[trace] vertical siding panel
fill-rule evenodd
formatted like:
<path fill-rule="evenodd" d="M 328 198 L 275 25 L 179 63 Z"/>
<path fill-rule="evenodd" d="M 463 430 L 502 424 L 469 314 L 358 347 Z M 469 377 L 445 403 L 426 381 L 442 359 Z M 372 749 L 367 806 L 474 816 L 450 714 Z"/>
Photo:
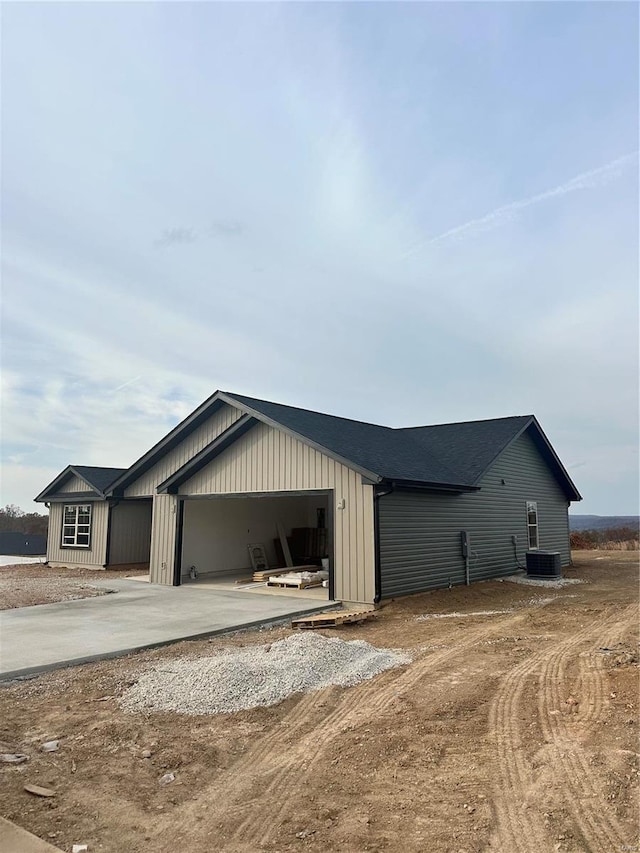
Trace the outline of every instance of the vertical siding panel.
<path fill-rule="evenodd" d="M 149 561 L 150 553 L 151 524 L 152 506 L 150 501 L 138 501 L 125 501 L 117 505 L 112 509 L 111 518 L 111 530 L 109 536 L 109 565 L 115 565 L 127 563 L 145 563 Z"/>
<path fill-rule="evenodd" d="M 80 501 L 70 498 L 73 503 L 90 504 L 92 508 L 91 544 L 89 549 L 74 549 L 61 547 L 63 512 L 64 503 L 55 502 L 51 504 L 49 527 L 47 542 L 47 558 L 49 562 L 71 567 L 75 566 L 95 568 L 102 568 L 106 562 L 106 554 L 108 519 L 109 508 L 107 501 Z"/>
<path fill-rule="evenodd" d="M 154 494 L 156 486 L 162 482 L 229 427 L 244 414 L 239 410 L 230 406 L 224 406 L 197 428 L 175 448 L 167 453 L 148 471 L 143 474 L 125 490 L 125 497 L 150 497 Z"/>
<path fill-rule="evenodd" d="M 150 582 L 168 585 L 173 584 L 173 575 L 177 526 L 177 500 L 175 496 L 162 494 L 154 496 L 150 557 Z"/>
<path fill-rule="evenodd" d="M 75 475 L 62 486 L 56 490 L 60 493 L 79 493 L 92 491 L 92 487 L 87 483 Z"/>
<path fill-rule="evenodd" d="M 362 485 L 360 475 L 286 433 L 263 424 L 258 424 L 181 486 L 181 494 L 186 496 L 264 492 L 304 491 L 310 489 L 333 489 L 331 501 L 345 500 L 345 510 L 331 509 L 334 521 L 333 535 L 335 595 L 342 600 L 372 603 L 374 595 L 374 564 L 373 487 Z"/>

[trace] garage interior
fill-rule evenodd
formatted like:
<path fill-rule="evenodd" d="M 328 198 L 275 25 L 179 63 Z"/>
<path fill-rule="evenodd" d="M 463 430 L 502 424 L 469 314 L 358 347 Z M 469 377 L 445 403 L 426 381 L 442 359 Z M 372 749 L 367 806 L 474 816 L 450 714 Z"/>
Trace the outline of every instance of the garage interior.
<path fill-rule="evenodd" d="M 184 503 L 181 555 L 181 582 L 251 592 L 311 597 L 330 601 L 333 587 L 333 560 L 328 493 L 307 492 L 293 495 L 230 495 L 186 499 Z"/>

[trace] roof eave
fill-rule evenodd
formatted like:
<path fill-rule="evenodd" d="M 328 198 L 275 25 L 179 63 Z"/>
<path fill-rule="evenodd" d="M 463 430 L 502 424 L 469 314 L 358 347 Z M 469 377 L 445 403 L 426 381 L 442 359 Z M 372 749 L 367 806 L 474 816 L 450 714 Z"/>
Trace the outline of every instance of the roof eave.
<path fill-rule="evenodd" d="M 252 415 L 246 414 L 237 420 L 213 441 L 188 461 L 164 481 L 156 487 L 156 492 L 160 494 L 164 493 L 177 494 L 180 486 L 206 466 L 238 439 L 249 431 L 258 422 Z"/>
<path fill-rule="evenodd" d="M 63 482 L 71 475 L 76 476 L 88 486 L 91 494 L 105 499 L 105 493 L 101 491 L 87 481 L 87 479 L 79 473 L 73 465 L 68 465 L 38 496 L 34 498 L 34 502 L 46 502 L 53 498 L 56 493 L 50 494 L 54 488 Z M 76 493 L 71 492 L 67 495 L 72 495 Z M 77 493 L 81 495 L 86 493 Z"/>
<path fill-rule="evenodd" d="M 569 488 L 565 491 L 572 493 L 567 495 L 570 501 L 575 502 L 581 501 L 582 497 L 554 449 L 541 427 L 536 418 L 532 415 L 532 421 L 536 428 L 538 435 L 542 441 L 558 467 L 562 476 Z"/>
<path fill-rule="evenodd" d="M 460 484 L 437 482 L 404 479 L 400 478 L 384 478 L 384 483 L 394 487 L 428 491 L 441 491 L 454 493 L 473 492 L 479 491 L 481 487 L 474 484 Z"/>
<path fill-rule="evenodd" d="M 258 420 L 289 435 L 321 453 L 333 459 L 343 465 L 359 473 L 374 484 L 381 483 L 384 478 L 377 473 L 369 470 L 342 456 L 301 434 L 285 426 L 255 409 L 237 400 L 231 395 L 224 392 L 218 392 L 221 399 L 228 404 L 241 409 Z"/>
<path fill-rule="evenodd" d="M 153 466 L 163 455 L 174 447 L 187 433 L 187 435 L 215 411 L 214 406 L 221 398 L 221 392 L 217 391 L 208 398 L 195 410 L 172 429 L 149 450 L 137 460 L 116 480 L 106 489 L 106 495 L 113 495 L 120 494 L 139 477 Z"/>

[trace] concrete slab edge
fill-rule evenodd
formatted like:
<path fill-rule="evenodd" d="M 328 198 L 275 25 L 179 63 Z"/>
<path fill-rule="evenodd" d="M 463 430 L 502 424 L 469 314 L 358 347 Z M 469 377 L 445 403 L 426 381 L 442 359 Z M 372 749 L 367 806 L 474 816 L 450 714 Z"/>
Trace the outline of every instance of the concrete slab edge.
<path fill-rule="evenodd" d="M 54 846 L 5 818 L 0 817 L 0 847 L 4 853 L 60 853 L 60 848 Z"/>
<path fill-rule="evenodd" d="M 211 630 L 117 650 L 100 654 L 89 655 L 43 665 L 4 672 L 0 672 L 0 683 L 30 678 L 56 670 L 98 661 L 113 659 L 149 649 L 160 648 L 180 642 L 201 639 L 214 636 L 230 635 L 242 631 L 260 627 L 274 626 L 284 624 L 304 615 L 339 609 L 342 605 L 341 601 L 289 613 L 283 616 L 260 619 L 228 627 Z"/>

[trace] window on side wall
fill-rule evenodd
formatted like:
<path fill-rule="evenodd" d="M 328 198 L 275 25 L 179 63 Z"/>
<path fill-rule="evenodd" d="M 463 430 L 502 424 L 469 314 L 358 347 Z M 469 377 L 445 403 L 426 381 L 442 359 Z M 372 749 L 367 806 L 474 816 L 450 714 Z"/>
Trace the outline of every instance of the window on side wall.
<path fill-rule="evenodd" d="M 64 505 L 63 512 L 62 547 L 85 548 L 90 548 L 91 538 L 92 504 L 78 504 L 76 505 Z"/>
<path fill-rule="evenodd" d="M 526 505 L 527 517 L 528 543 L 529 549 L 538 549 L 538 519 L 537 502 L 533 501 L 527 501 Z"/>

